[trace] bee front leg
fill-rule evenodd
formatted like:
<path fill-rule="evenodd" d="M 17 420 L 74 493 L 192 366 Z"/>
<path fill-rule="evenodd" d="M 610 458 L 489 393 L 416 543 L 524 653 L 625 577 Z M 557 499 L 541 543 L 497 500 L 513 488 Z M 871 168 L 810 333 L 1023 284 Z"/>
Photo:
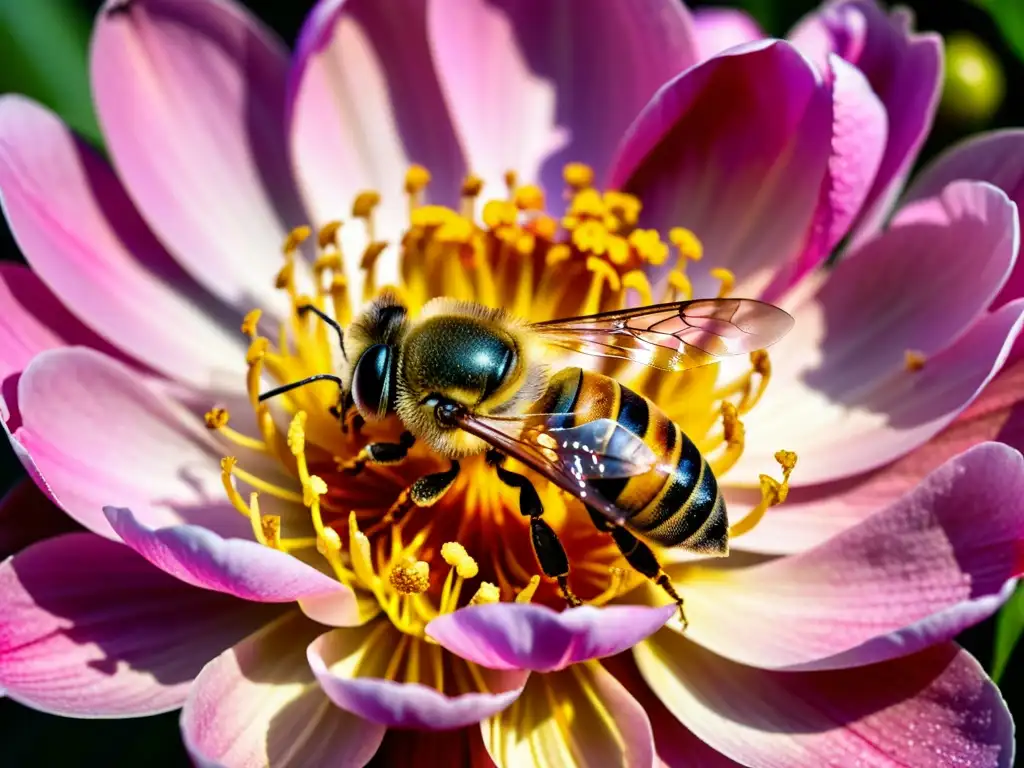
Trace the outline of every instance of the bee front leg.
<path fill-rule="evenodd" d="M 675 589 L 669 577 L 664 571 L 650 547 L 624 527 L 614 524 L 598 512 L 588 507 L 587 508 L 592 520 L 599 530 L 610 533 L 619 550 L 630 566 L 659 586 L 677 605 L 684 631 L 688 624 L 684 610 L 684 601 Z"/>
<path fill-rule="evenodd" d="M 429 507 L 441 500 L 452 486 L 461 469 L 459 461 L 452 461 L 450 468 L 443 472 L 433 473 L 421 477 L 401 493 L 382 518 L 365 532 L 368 537 L 388 526 L 399 523 L 413 507 Z"/>
<path fill-rule="evenodd" d="M 415 442 L 415 437 L 409 432 L 405 430 L 400 437 L 398 443 L 378 442 L 368 444 L 353 458 L 343 462 L 338 461 L 338 470 L 343 473 L 351 475 L 357 475 L 369 464 L 389 465 L 399 463 L 406 458 L 409 450 Z"/>
<path fill-rule="evenodd" d="M 499 480 L 506 485 L 519 491 L 519 499 L 520 513 L 530 519 L 532 545 L 539 564 L 545 576 L 556 580 L 565 600 L 572 606 L 578 606 L 583 603 L 570 589 L 568 584 L 569 564 L 566 552 L 556 533 L 542 517 L 544 513 L 543 505 L 531 481 L 525 476 L 508 470 L 503 467 L 505 456 L 496 451 L 489 451 L 486 457 L 487 462 L 494 466 Z"/>

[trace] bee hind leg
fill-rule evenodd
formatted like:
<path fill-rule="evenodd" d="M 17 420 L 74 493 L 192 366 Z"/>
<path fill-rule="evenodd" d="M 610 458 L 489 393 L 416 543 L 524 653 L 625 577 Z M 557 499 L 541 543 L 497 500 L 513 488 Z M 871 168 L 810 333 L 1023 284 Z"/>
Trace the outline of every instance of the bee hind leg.
<path fill-rule="evenodd" d="M 384 516 L 365 532 L 368 537 L 388 526 L 399 523 L 413 507 L 429 507 L 441 500 L 452 486 L 461 469 L 459 461 L 452 461 L 450 468 L 446 471 L 425 475 L 416 480 L 411 486 L 401 492 L 396 500 L 387 511 Z"/>
<path fill-rule="evenodd" d="M 415 442 L 415 437 L 407 431 L 402 433 L 397 443 L 381 442 L 369 443 L 354 457 L 346 461 L 338 461 L 338 470 L 344 474 L 355 475 L 360 474 L 367 464 L 375 464 L 386 465 L 399 463 L 406 458 L 409 450 Z"/>
<path fill-rule="evenodd" d="M 612 523 L 599 513 L 587 507 L 596 528 L 610 533 L 615 543 L 628 564 L 635 570 L 655 583 L 677 604 L 683 630 L 689 625 L 685 614 L 683 598 L 679 595 L 669 577 L 664 571 L 651 548 L 624 527 Z"/>
<path fill-rule="evenodd" d="M 582 605 L 582 601 L 572 592 L 568 585 L 569 565 L 567 554 L 556 533 L 543 518 L 544 510 L 543 505 L 531 481 L 525 476 L 506 469 L 502 466 L 505 456 L 496 451 L 489 451 L 486 457 L 487 462 L 494 466 L 499 480 L 508 487 L 519 490 L 519 501 L 520 513 L 530 519 L 531 539 L 535 555 L 545 576 L 555 579 L 567 603 L 573 607 Z"/>

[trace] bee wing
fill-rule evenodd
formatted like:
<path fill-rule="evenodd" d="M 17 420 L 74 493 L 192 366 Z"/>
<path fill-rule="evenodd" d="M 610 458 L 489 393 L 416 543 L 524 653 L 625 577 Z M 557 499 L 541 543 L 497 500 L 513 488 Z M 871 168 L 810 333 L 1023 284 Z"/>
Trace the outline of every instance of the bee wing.
<path fill-rule="evenodd" d="M 462 429 L 480 438 L 496 449 L 531 468 L 559 487 L 618 523 L 624 520 L 621 510 L 601 496 L 591 484 L 592 480 L 638 476 L 657 469 L 654 452 L 641 439 L 611 419 L 602 419 L 569 428 L 530 425 L 539 417 L 507 418 L 490 418 L 466 412 L 456 420 Z"/>
<path fill-rule="evenodd" d="M 538 323 L 531 326 L 546 342 L 554 346 L 594 356 L 626 359 L 666 371 L 681 371 L 715 362 L 720 358 L 743 354 L 769 346 L 779 340 L 792 328 L 794 320 L 787 312 L 770 304 L 753 299 L 719 298 L 669 303 Z"/>

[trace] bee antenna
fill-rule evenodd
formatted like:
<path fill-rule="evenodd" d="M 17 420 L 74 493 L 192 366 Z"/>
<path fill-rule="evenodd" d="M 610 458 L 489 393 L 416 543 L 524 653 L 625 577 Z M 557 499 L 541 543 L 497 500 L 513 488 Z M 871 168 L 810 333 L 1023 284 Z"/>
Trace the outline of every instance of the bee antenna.
<path fill-rule="evenodd" d="M 338 336 L 341 351 L 344 359 L 348 362 L 344 341 L 344 333 L 342 328 L 338 322 L 314 305 L 308 304 L 304 304 L 296 308 L 300 317 L 311 311 L 329 326 L 335 330 Z"/>
<path fill-rule="evenodd" d="M 258 398 L 259 402 L 263 402 L 271 398 L 295 389 L 318 381 L 327 380 L 335 382 L 342 391 L 344 386 L 341 378 L 333 374 L 322 373 L 310 376 L 304 379 L 280 386 L 263 393 Z"/>

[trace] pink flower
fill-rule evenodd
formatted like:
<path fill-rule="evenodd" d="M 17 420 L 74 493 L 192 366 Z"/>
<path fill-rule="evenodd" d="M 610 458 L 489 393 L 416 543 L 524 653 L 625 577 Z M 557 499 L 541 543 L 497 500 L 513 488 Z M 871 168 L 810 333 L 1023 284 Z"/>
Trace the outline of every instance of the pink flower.
<path fill-rule="evenodd" d="M 1013 431 L 1019 368 L 1007 368 L 1024 309 L 1017 283 L 1019 135 L 984 138 L 926 170 L 890 220 L 888 214 L 930 121 L 940 66 L 937 44 L 865 2 L 836 3 L 803 24 L 793 42 L 760 41 L 723 19 L 705 35 L 675 0 L 520 2 L 489 0 L 324 0 L 311 13 L 293 61 L 257 22 L 223 0 L 110 2 L 98 19 L 92 61 L 95 99 L 114 169 L 42 108 L 18 96 L 0 99 L 0 188 L 5 213 L 30 265 L 0 271 L 0 373 L 10 437 L 37 485 L 86 530 L 42 539 L 0 565 L 0 685 L 19 702 L 71 716 L 134 716 L 182 707 L 183 737 L 199 765 L 361 765 L 371 759 L 469 764 L 779 765 L 1012 764 L 1012 722 L 993 684 L 951 638 L 998 607 L 1024 568 L 1023 466 Z M 405 503 L 411 482 L 449 465 L 418 445 L 400 465 L 364 469 L 366 439 L 396 439 L 399 424 L 339 427 L 331 383 L 294 390 L 272 411 L 257 394 L 339 364 L 329 329 L 295 312 L 309 300 L 347 325 L 360 303 L 394 282 L 413 312 L 436 295 L 470 299 L 537 320 L 691 296 L 767 296 L 793 312 L 797 328 L 769 353 L 675 375 L 603 367 L 656 402 L 702 449 L 727 491 L 735 547 L 726 561 L 659 550 L 665 573 L 685 597 L 690 626 L 683 634 L 662 592 L 635 575 L 579 504 L 538 481 L 546 518 L 569 553 L 571 590 L 592 605 L 566 610 L 554 584 L 538 578 L 528 524 L 481 457 L 468 459 L 445 495 L 424 510 Z M 841 242 L 850 242 L 834 270 L 821 267 Z M 0 520 L 41 508 L 23 500 Z"/>

